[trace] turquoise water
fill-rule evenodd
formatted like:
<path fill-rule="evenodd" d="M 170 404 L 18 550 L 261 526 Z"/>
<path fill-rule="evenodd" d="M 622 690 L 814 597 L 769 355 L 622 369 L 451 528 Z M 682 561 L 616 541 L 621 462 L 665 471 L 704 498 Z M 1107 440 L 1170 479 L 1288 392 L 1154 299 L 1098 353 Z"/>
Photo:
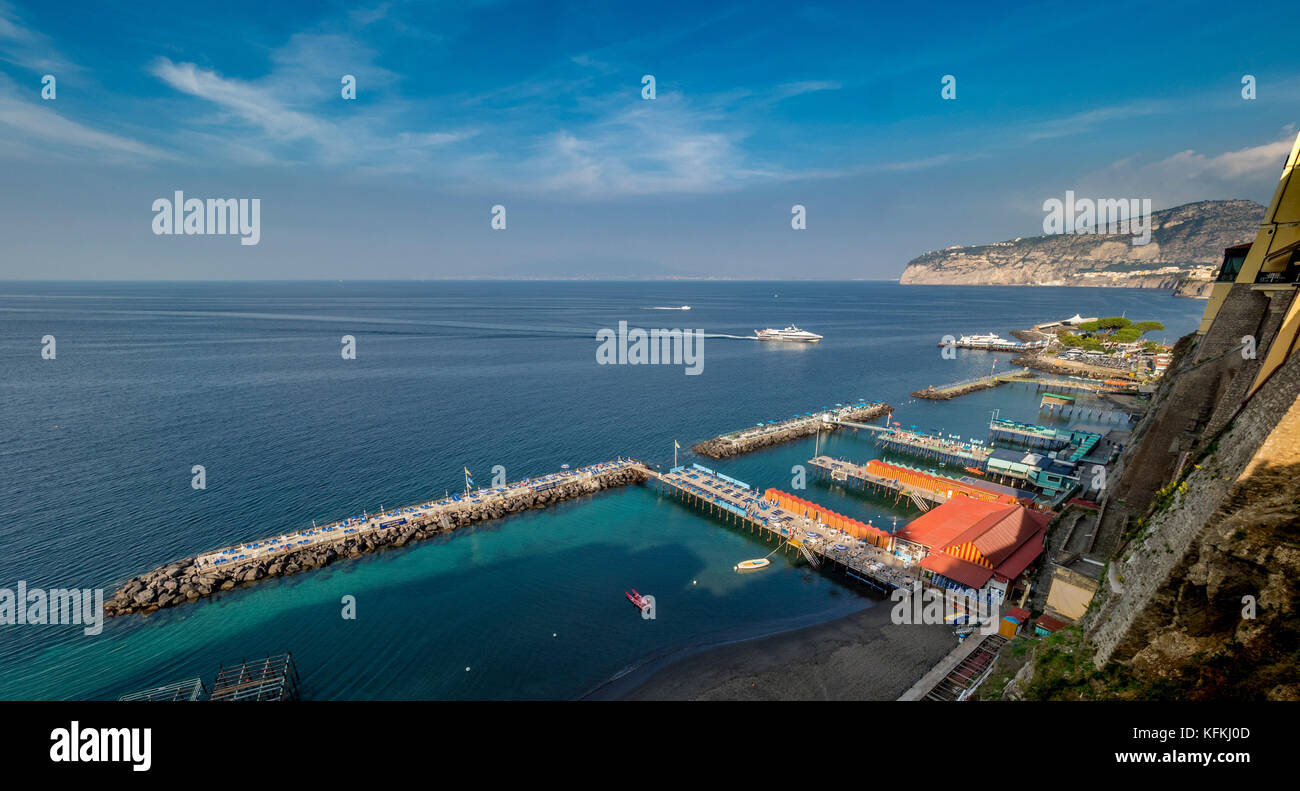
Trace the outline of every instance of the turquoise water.
<path fill-rule="evenodd" d="M 982 437 L 992 408 L 1014 419 L 1035 420 L 1038 395 L 1006 386 L 948 402 L 914 401 L 910 390 L 987 373 L 995 355 L 972 351 L 944 361 L 935 345 L 942 333 L 999 332 L 1076 313 L 1160 319 L 1170 341 L 1195 327 L 1204 303 L 1151 292 L 1105 289 L 922 288 L 876 283 L 479 283 L 0 284 L 0 515 L 0 587 L 102 587 L 196 551 L 457 490 L 466 465 L 486 484 L 498 463 L 512 480 L 625 454 L 668 465 L 674 437 L 684 446 L 745 425 L 863 396 L 897 405 L 896 421 Z M 814 623 L 874 604 L 871 598 L 778 555 L 767 571 L 737 576 L 731 566 L 772 548 L 643 487 L 629 487 L 154 614 L 108 621 L 102 635 L 86 636 L 78 626 L 0 626 L 0 698 L 103 698 L 188 677 L 211 678 L 218 664 L 281 650 L 295 653 L 305 697 L 321 699 L 569 698 L 640 665 L 690 648 Z M 823 344 L 795 347 L 710 337 L 700 377 L 671 366 L 596 366 L 594 332 L 621 320 L 643 327 L 686 326 L 730 336 L 793 322 L 827 336 Z M 814 454 L 811 439 L 709 465 L 756 485 L 791 489 L 792 468 Z M 813 482 L 805 497 L 889 528 L 915 513 Z M 866 437 L 838 433 L 822 439 L 822 451 L 860 461 L 877 455 Z M 657 597 L 657 619 L 644 621 L 622 595 L 629 587 Z M 337 350 L 343 333 L 358 337 L 358 359 L 343 362 Z M 58 360 L 40 360 L 40 337 L 57 336 Z M 208 489 L 189 488 L 191 465 L 207 466 Z M 356 620 L 339 617 L 347 595 L 356 597 Z M 649 306 L 691 304 L 691 312 L 648 311 Z"/>

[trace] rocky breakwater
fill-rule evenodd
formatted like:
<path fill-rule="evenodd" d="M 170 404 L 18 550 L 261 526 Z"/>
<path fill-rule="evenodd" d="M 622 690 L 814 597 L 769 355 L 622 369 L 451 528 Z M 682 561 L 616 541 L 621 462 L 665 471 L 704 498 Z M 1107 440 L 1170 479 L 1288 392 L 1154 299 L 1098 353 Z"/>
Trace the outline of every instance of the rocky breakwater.
<path fill-rule="evenodd" d="M 1033 375 L 1027 373 L 1022 375 L 1016 375 L 1013 379 L 991 376 L 959 384 L 935 386 L 930 384 L 925 388 L 911 393 L 912 397 L 930 400 L 950 400 L 957 397 L 982 390 L 993 388 L 1007 381 L 1030 381 L 1034 379 Z"/>
<path fill-rule="evenodd" d="M 649 476 L 645 467 L 635 464 L 564 480 L 547 490 L 535 491 L 525 487 L 512 489 L 503 495 L 484 498 L 478 502 L 462 501 L 424 510 L 424 517 L 409 518 L 406 524 L 342 535 L 332 540 L 227 564 L 198 566 L 195 558 L 173 562 L 126 581 L 104 605 L 105 615 L 109 617 L 134 613 L 147 614 L 262 580 L 322 567 L 344 558 L 355 558 L 384 547 L 396 547 L 454 529 L 614 488 L 643 481 Z"/>
<path fill-rule="evenodd" d="M 811 417 L 789 420 L 774 424 L 735 432 L 698 443 L 691 448 L 695 453 L 715 459 L 734 456 L 816 434 L 825 425 L 819 414 Z M 880 402 L 862 408 L 836 411 L 840 419 L 858 422 L 867 422 L 893 412 L 893 407 L 886 403 Z"/>

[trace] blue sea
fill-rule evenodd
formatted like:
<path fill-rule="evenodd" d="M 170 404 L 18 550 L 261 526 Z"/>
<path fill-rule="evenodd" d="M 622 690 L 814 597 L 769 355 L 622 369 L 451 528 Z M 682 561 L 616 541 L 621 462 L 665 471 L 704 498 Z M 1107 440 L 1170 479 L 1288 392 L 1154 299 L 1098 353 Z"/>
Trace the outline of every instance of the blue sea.
<path fill-rule="evenodd" d="M 678 440 L 683 462 L 699 461 L 759 487 L 791 488 L 792 468 L 813 456 L 814 438 L 715 463 L 690 456 L 691 444 L 727 431 L 857 398 L 884 399 L 898 408 L 893 420 L 966 436 L 985 437 L 989 413 L 1037 421 L 1037 394 L 1006 386 L 948 402 L 914 401 L 912 390 L 1007 369 L 1010 355 L 965 350 L 945 360 L 936 345 L 944 334 L 1001 333 L 1078 313 L 1158 320 L 1168 328 L 1150 337 L 1171 342 L 1197 326 L 1204 303 L 1153 290 L 907 286 L 874 282 L 451 282 L 39 283 L 0 282 L 0 588 L 103 588 L 106 599 L 124 579 L 197 552 L 463 489 L 465 467 L 485 486 L 499 464 L 509 481 L 625 455 L 668 466 Z M 0 625 L 0 699 L 101 699 L 196 676 L 209 683 L 219 665 L 288 649 L 297 661 L 303 697 L 314 699 L 546 699 L 578 697 L 615 678 L 696 648 L 800 627 L 876 605 L 876 599 L 779 554 L 766 572 L 737 576 L 733 565 L 771 551 L 771 545 L 636 485 L 144 616 L 109 619 L 98 636 L 75 625 Z M 622 321 L 634 327 L 704 329 L 704 366 L 697 377 L 674 365 L 597 365 L 595 333 Z M 914 511 L 813 482 L 803 496 L 890 530 L 916 516 Z M 734 337 L 793 323 L 826 336 L 818 345 L 766 344 Z M 838 432 L 821 440 L 823 452 L 858 460 L 879 456 L 867 437 Z M 657 618 L 646 621 L 622 596 L 629 587 L 657 597 Z M 356 360 L 339 354 L 344 334 L 356 338 Z M 55 336 L 56 359 L 42 359 L 42 337 Z M 206 490 L 191 488 L 193 466 L 206 469 Z M 344 596 L 355 596 L 355 619 L 342 618 Z"/>

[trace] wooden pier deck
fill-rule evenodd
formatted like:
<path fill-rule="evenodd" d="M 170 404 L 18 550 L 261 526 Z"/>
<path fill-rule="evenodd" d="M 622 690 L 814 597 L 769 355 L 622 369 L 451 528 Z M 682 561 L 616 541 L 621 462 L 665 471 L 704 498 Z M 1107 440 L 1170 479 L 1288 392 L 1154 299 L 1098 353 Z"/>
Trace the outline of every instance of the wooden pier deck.
<path fill-rule="evenodd" d="M 986 468 L 992 451 L 979 445 L 911 431 L 894 430 L 889 432 L 878 433 L 874 440 L 877 445 L 886 450 L 933 460 L 962 467 L 971 467 L 982 470 Z"/>
<path fill-rule="evenodd" d="M 864 465 L 824 456 L 820 456 L 807 461 L 816 475 L 843 485 L 855 486 L 861 490 L 894 496 L 895 503 L 907 499 L 923 511 L 928 511 L 933 505 L 942 504 L 955 497 L 966 497 L 982 501 L 1012 504 L 1018 501 L 1012 496 L 979 488 L 964 482 L 877 460 L 870 460 Z"/>
<path fill-rule="evenodd" d="M 648 483 L 654 482 L 662 493 L 670 495 L 693 507 L 759 536 L 783 551 L 797 551 L 814 567 L 835 570 L 882 593 L 898 588 L 910 591 L 919 578 L 919 567 L 909 567 L 884 548 L 877 547 L 781 507 L 744 483 L 697 467 L 691 468 L 675 468 L 665 473 L 651 471 Z"/>

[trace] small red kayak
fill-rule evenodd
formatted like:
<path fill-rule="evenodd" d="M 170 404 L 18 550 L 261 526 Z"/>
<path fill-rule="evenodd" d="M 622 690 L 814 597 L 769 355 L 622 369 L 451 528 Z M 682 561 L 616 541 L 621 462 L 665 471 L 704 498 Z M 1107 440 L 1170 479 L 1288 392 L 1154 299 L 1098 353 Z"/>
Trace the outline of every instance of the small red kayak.
<path fill-rule="evenodd" d="M 648 611 L 653 605 L 645 598 L 634 589 L 624 593 L 628 600 L 632 602 L 636 606 L 643 612 Z"/>

